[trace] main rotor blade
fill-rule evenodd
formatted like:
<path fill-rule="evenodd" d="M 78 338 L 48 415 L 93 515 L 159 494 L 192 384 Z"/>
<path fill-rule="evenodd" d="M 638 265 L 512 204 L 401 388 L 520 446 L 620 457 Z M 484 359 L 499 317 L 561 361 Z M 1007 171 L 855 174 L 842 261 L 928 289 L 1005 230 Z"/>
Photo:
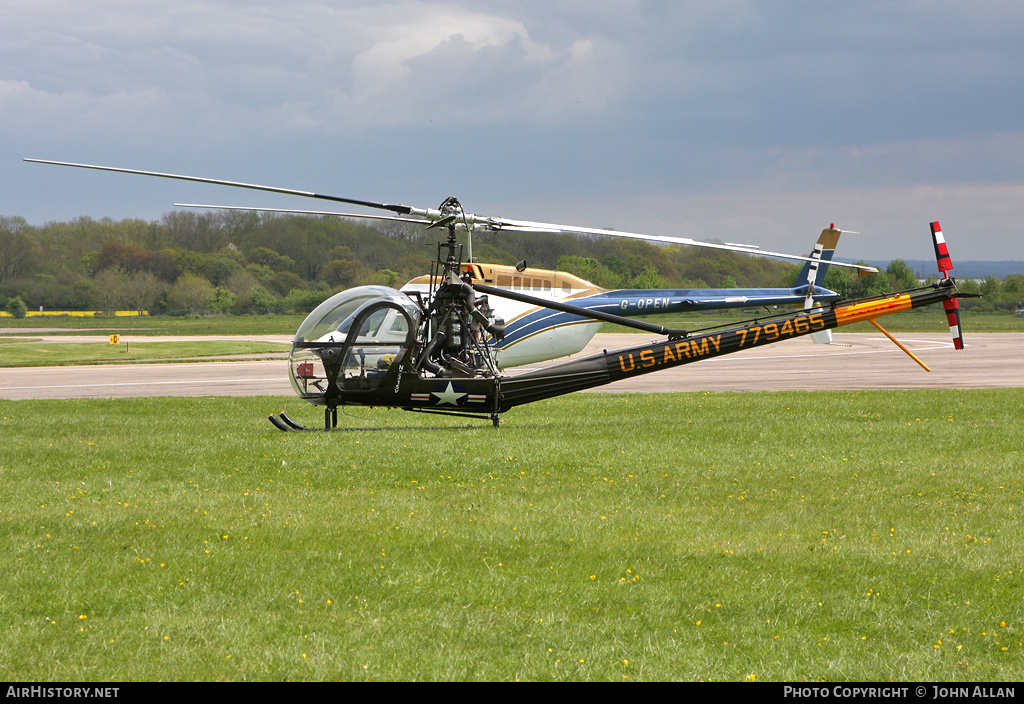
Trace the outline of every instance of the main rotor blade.
<path fill-rule="evenodd" d="M 757 249 L 750 246 L 719 243 L 703 242 L 687 238 L 643 234 L 595 228 L 578 227 L 536 222 L 512 220 L 501 218 L 492 218 L 483 223 L 492 231 L 533 232 L 545 232 L 571 234 L 595 234 L 636 239 L 673 244 L 677 244 L 738 252 L 755 255 L 802 261 L 814 261 L 813 257 L 793 255 Z M 861 265 L 833 261 L 829 265 L 853 268 L 864 273 L 878 273 L 877 268 Z"/>
<path fill-rule="evenodd" d="M 623 237 L 672 244 L 679 244 L 800 261 L 812 261 L 809 257 L 793 255 L 756 249 L 751 246 L 704 242 L 687 238 L 640 234 L 603 229 L 561 225 L 464 214 L 460 219 L 463 223 L 482 226 L 486 230 L 497 231 L 579 234 L 592 234 Z M 340 197 L 293 189 L 193 176 L 106 166 L 38 159 L 24 158 L 26 162 L 105 171 L 228 186 L 331 201 L 390 211 L 400 215 L 418 215 L 431 222 L 443 218 L 448 214 L 435 209 L 423 209 L 397 204 L 391 204 Z M 862 273 L 877 273 L 877 268 L 832 261 L 832 265 L 857 269 Z"/>
<path fill-rule="evenodd" d="M 425 219 L 412 217 L 406 218 L 372 214 L 362 214 L 333 211 L 255 207 L 181 203 L 174 203 L 174 207 L 206 209 L 280 213 L 304 215 L 333 216 L 346 218 L 365 219 L 411 223 L 421 225 L 426 225 L 431 222 Z"/>
<path fill-rule="evenodd" d="M 26 162 L 54 165 L 164 178 L 235 187 L 313 198 L 356 205 L 371 208 L 387 210 L 404 215 L 411 214 L 415 210 L 409 206 L 374 202 L 340 197 L 293 189 L 201 177 L 105 166 L 56 161 L 28 158 L 24 158 Z"/>

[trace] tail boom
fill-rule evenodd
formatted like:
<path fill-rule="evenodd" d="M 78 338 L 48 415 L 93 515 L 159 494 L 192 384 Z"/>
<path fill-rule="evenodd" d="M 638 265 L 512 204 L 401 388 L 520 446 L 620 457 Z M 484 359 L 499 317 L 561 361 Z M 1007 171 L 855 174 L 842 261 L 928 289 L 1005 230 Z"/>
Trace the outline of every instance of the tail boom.
<path fill-rule="evenodd" d="M 499 411 L 519 405 L 632 377 L 809 334 L 948 300 L 954 300 L 959 294 L 950 280 L 946 279 L 928 288 L 881 298 L 876 298 L 751 321 L 736 327 L 691 333 L 684 337 L 603 353 L 502 379 Z"/>

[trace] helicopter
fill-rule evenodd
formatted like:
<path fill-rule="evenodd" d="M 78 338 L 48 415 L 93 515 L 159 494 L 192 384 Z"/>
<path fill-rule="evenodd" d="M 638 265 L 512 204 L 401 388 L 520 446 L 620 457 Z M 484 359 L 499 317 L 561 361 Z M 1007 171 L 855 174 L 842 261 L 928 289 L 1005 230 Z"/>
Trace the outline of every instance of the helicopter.
<path fill-rule="evenodd" d="M 807 261 L 816 271 L 821 259 L 766 252 L 744 245 L 733 245 L 466 214 L 456 197 L 447 198 L 437 209 L 365 201 L 277 187 L 122 168 L 28 159 L 33 162 L 176 179 L 325 199 L 395 213 L 391 216 L 338 213 L 323 214 L 413 222 L 447 231 L 447 237 L 438 243 L 427 297 L 413 296 L 385 286 L 358 286 L 333 295 L 315 308 L 297 329 L 289 357 L 290 381 L 299 398 L 324 408 L 324 430 L 336 429 L 338 406 L 386 406 L 417 412 L 488 419 L 498 428 L 501 414 L 522 405 L 697 361 L 807 335 L 821 334 L 842 326 L 932 304 L 943 302 L 957 349 L 963 348 L 957 299 L 963 296 L 950 275 L 952 264 L 937 221 L 931 225 L 941 279 L 931 285 L 894 294 L 826 304 L 814 301 L 814 279 L 809 284 L 803 309 L 693 330 L 669 328 L 602 311 L 542 298 L 478 282 L 464 270 L 463 246 L 458 240 L 458 230 L 557 232 L 618 235 L 653 241 L 672 242 Z M 524 373 L 506 375 L 500 370 L 493 347 L 486 340 L 503 340 L 508 330 L 489 302 L 494 296 L 598 321 L 614 322 L 658 335 L 661 340 L 560 363 Z M 268 419 L 280 430 L 312 430 L 281 413 Z"/>

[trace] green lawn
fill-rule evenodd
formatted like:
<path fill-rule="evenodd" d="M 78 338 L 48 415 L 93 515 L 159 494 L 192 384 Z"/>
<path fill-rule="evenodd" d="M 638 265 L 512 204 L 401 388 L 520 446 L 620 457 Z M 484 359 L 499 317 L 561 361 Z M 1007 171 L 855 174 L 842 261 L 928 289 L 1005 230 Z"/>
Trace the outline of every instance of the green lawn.
<path fill-rule="evenodd" d="M 228 358 L 234 355 L 259 354 L 272 354 L 287 355 L 291 345 L 268 342 L 222 341 L 121 343 L 114 345 L 107 343 L 47 343 L 27 341 L 20 344 L 5 344 L 0 355 L 0 367 L 51 366 L 87 364 L 101 364 L 159 360 L 204 359 Z"/>
<path fill-rule="evenodd" d="M 319 411 L 288 398 L 210 398 L 0 402 L 0 521 L 3 525 L 0 670 L 7 680 L 691 680 L 1016 681 L 1024 667 L 1022 437 L 1024 390 L 893 392 L 611 395 L 577 394 L 509 412 L 497 431 L 489 423 L 423 416 L 384 409 L 357 409 L 341 416 L 342 431 L 304 434 L 276 432 L 263 417 L 284 408 L 301 423 L 317 424 Z"/>
<path fill-rule="evenodd" d="M 51 318 L 31 317 L 19 319 L 8 317 L 0 318 L 0 334 L 8 335 L 24 328 L 62 328 L 73 334 L 190 335 L 236 335 L 269 334 L 293 335 L 307 314 L 270 314 L 266 315 L 220 315 L 201 317 L 173 317 L 169 316 L 135 317 L 63 317 Z"/>

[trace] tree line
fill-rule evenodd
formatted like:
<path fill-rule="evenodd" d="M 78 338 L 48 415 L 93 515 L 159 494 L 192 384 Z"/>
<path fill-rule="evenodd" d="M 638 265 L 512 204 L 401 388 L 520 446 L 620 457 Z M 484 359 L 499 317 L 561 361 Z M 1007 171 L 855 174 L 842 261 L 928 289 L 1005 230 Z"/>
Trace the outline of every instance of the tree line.
<path fill-rule="evenodd" d="M 132 310 L 197 315 L 212 312 L 261 313 L 280 311 L 307 311 L 334 292 L 357 285 L 379 284 L 397 288 L 413 277 L 428 273 L 436 253 L 437 233 L 412 224 L 383 222 L 370 224 L 341 218 L 234 211 L 182 211 L 169 212 L 156 221 L 83 217 L 33 227 L 19 216 L 0 216 L 0 306 L 15 314 L 30 310 Z M 643 242 L 610 237 L 584 237 L 529 233 L 478 233 L 474 239 L 475 260 L 507 265 L 525 259 L 529 266 L 570 271 L 605 288 L 677 288 L 789 286 L 797 276 L 798 266 L 760 257 L 682 246 L 656 246 Z M 896 259 L 884 275 L 863 279 L 833 267 L 823 284 L 850 296 L 889 291 L 916 280 L 905 263 Z M 987 294 L 1020 298 L 1022 276 L 980 284 Z"/>

